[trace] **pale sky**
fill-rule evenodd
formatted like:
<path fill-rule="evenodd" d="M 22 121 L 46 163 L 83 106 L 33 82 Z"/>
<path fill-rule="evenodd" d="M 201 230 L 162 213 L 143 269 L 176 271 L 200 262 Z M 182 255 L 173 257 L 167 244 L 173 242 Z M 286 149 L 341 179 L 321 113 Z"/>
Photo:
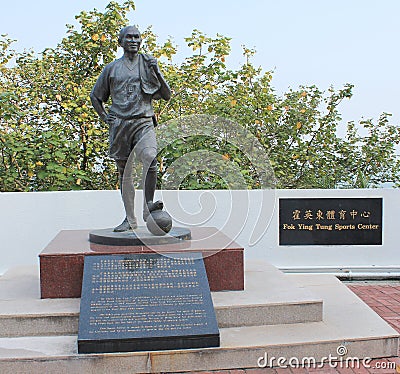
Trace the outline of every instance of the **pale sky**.
<path fill-rule="evenodd" d="M 237 68 L 243 62 L 241 45 L 257 49 L 253 62 L 265 70 L 274 70 L 273 85 L 280 94 L 292 86 L 316 84 L 321 90 L 327 90 L 331 84 L 337 89 L 347 82 L 355 85 L 353 98 L 340 106 L 344 121 L 357 120 L 361 118 L 377 118 L 384 111 L 392 113 L 392 123 L 400 123 L 399 93 L 400 79 L 400 63 L 398 41 L 400 34 L 400 0 L 394 0 L 231 0 L 203 0 L 199 1 L 181 0 L 136 0 L 136 11 L 129 15 L 130 22 L 144 29 L 151 24 L 162 41 L 171 35 L 178 45 L 183 46 L 185 37 L 190 35 L 194 27 L 213 37 L 218 33 L 232 38 L 232 56 L 227 62 L 232 67 Z M 15 49 L 33 48 L 37 53 L 48 47 L 54 47 L 65 34 L 67 23 L 74 23 L 74 16 L 82 10 L 98 9 L 102 11 L 109 0 L 33 0 L 6 1 L 2 0 L 0 16 L 0 34 L 7 34 L 16 41 Z"/>

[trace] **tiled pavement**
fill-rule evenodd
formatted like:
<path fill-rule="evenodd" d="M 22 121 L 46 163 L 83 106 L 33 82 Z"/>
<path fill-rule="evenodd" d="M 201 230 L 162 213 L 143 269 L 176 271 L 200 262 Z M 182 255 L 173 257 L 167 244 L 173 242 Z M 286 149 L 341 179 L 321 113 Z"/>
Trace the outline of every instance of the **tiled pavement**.
<path fill-rule="evenodd" d="M 365 302 L 395 329 L 400 332 L 400 282 L 358 282 L 356 283 L 348 283 L 347 286 Z M 373 360 L 368 367 L 337 368 L 333 368 L 326 365 L 321 368 L 286 368 L 244 369 L 226 370 L 207 372 L 201 372 L 201 374 L 270 374 L 306 374 L 310 373 L 333 374 L 385 374 L 393 374 L 400 373 L 400 357 L 393 357 L 395 358 Z"/>

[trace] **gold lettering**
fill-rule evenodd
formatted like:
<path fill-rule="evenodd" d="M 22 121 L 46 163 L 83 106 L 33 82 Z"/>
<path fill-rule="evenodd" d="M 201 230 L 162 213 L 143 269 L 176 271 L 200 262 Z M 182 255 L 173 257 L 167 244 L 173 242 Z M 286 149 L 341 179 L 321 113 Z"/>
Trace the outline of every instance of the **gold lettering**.
<path fill-rule="evenodd" d="M 371 224 L 360 224 L 362 223 L 358 224 L 357 228 L 360 230 L 377 230 L 379 227 L 379 225 Z"/>
<path fill-rule="evenodd" d="M 312 231 L 313 229 L 313 225 L 298 224 L 299 231 L 300 230 L 307 230 Z"/>
<path fill-rule="evenodd" d="M 341 231 L 342 230 L 355 230 L 355 225 L 349 224 L 351 225 L 345 225 L 335 224 L 335 230 Z"/>
<path fill-rule="evenodd" d="M 363 211 L 365 212 L 361 213 L 361 217 L 365 218 L 369 218 L 371 214 L 369 211 Z"/>
<path fill-rule="evenodd" d="M 292 214 L 293 219 L 296 220 L 300 220 L 300 216 L 301 212 L 300 210 L 294 210 Z"/>
<path fill-rule="evenodd" d="M 331 211 L 327 211 L 326 214 L 326 218 L 329 220 L 334 220 L 335 218 L 335 210 L 329 210 Z"/>
<path fill-rule="evenodd" d="M 355 218 L 358 214 L 358 212 L 353 209 L 350 213 L 350 215 L 351 215 L 354 220 Z"/>
<path fill-rule="evenodd" d="M 308 219 L 309 220 L 313 219 L 313 215 L 311 210 L 306 210 L 304 215 L 304 219 Z"/>
<path fill-rule="evenodd" d="M 316 229 L 319 230 L 325 230 L 332 231 L 332 225 L 326 225 L 316 224 Z"/>

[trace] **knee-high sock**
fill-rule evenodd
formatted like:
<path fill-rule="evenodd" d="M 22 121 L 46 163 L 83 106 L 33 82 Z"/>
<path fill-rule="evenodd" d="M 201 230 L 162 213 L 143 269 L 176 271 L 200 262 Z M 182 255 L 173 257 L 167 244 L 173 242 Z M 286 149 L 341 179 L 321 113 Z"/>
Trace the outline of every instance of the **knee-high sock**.
<path fill-rule="evenodd" d="M 126 168 L 126 161 L 117 161 L 117 165 L 119 174 L 119 178 L 121 193 L 122 198 L 128 222 L 136 224 L 137 221 L 135 215 L 134 210 L 135 190 L 132 175 L 132 171 L 130 168 Z"/>

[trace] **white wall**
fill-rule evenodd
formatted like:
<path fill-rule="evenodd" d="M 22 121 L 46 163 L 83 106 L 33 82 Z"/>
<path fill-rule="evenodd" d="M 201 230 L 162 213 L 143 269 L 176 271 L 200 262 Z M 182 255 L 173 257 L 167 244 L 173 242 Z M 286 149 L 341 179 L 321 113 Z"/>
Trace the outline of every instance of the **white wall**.
<path fill-rule="evenodd" d="M 281 268 L 318 268 L 325 267 L 350 269 L 360 267 L 377 269 L 387 267 L 400 268 L 400 255 L 399 246 L 400 232 L 398 214 L 400 203 L 400 190 L 388 189 L 374 189 L 372 190 L 317 190 L 217 191 L 158 191 L 158 197 L 165 201 L 166 208 L 175 219 L 175 225 L 190 225 L 214 226 L 220 229 L 246 248 L 245 254 L 247 258 L 262 258 Z M 86 229 L 112 227 L 120 223 L 124 216 L 119 191 L 72 191 L 69 192 L 0 193 L 0 273 L 10 267 L 16 265 L 37 263 L 39 253 L 61 229 Z M 278 246 L 278 222 L 277 201 L 278 197 L 383 197 L 383 246 Z M 141 201 L 141 191 L 138 191 L 137 201 Z M 140 219 L 140 209 L 136 210 Z"/>

